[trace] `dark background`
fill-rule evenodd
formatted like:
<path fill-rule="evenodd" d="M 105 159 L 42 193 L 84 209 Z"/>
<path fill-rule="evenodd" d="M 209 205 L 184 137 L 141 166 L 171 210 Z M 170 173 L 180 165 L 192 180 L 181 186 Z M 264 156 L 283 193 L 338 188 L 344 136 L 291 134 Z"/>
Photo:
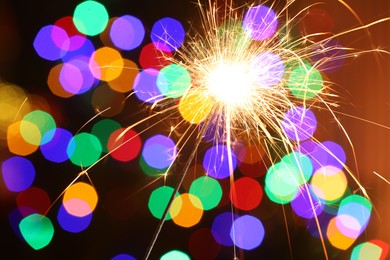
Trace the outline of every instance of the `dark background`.
<path fill-rule="evenodd" d="M 149 215 L 146 203 L 151 190 L 163 183 L 156 183 L 145 189 L 137 192 L 151 180 L 142 174 L 137 163 L 120 164 L 109 159 L 91 171 L 91 176 L 100 198 L 90 228 L 78 234 L 72 234 L 62 230 L 55 220 L 59 202 L 48 214 L 55 226 L 55 235 L 50 245 L 36 252 L 12 232 L 7 214 L 15 208 L 15 194 L 8 193 L 2 182 L 0 188 L 0 259 L 7 255 L 12 259 L 108 259 L 120 253 L 127 253 L 142 259 L 158 221 Z M 334 87 L 342 94 L 340 112 L 356 117 L 340 115 L 340 119 L 353 142 L 359 169 L 354 168 L 352 149 L 342 132 L 328 115 L 319 115 L 322 126 L 323 138 L 341 143 L 346 149 L 348 162 L 371 197 L 375 208 L 367 231 L 358 241 L 379 239 L 390 243 L 390 228 L 389 185 L 375 175 L 374 171 L 389 179 L 390 143 L 390 130 L 378 125 L 390 126 L 390 55 L 367 54 L 355 59 L 349 59 L 340 71 L 329 77 L 338 84 Z M 32 43 L 36 34 L 41 27 L 53 23 L 61 17 L 73 14 L 73 10 L 80 1 L 59 0 L 55 1 L 8 1 L 0 0 L 0 77 L 24 88 L 29 92 L 44 97 L 56 113 L 60 115 L 59 122 L 74 133 L 94 114 L 92 108 L 85 105 L 85 97 L 74 97 L 66 100 L 53 96 L 46 85 L 48 72 L 55 63 L 41 59 L 34 50 Z M 297 225 L 291 210 L 287 209 L 292 256 L 290 254 L 281 207 L 273 205 L 264 198 L 260 208 L 263 213 L 272 212 L 272 218 L 265 219 L 266 237 L 260 248 L 240 255 L 241 259 L 322 259 L 320 241 L 310 236 L 303 226 Z M 111 17 L 126 14 L 133 15 L 141 19 L 147 31 L 144 43 L 149 43 L 148 32 L 157 19 L 169 16 L 182 21 L 186 29 L 197 25 L 199 16 L 194 1 L 184 0 L 146 1 L 134 0 L 99 1 L 105 5 Z M 37 169 L 37 179 L 33 185 L 45 189 L 53 201 L 75 177 L 79 170 L 74 165 L 60 166 L 48 163 L 39 154 L 30 156 Z M 214 216 L 227 209 L 218 209 L 205 213 L 201 222 L 192 229 L 181 228 L 171 223 L 165 224 L 150 259 L 155 259 L 172 249 L 180 249 L 186 252 L 190 233 L 200 227 L 210 227 Z M 390 22 L 385 22 L 370 28 L 371 38 L 363 30 L 339 38 L 342 43 L 353 48 L 370 49 L 373 45 L 390 51 Z M 114 221 L 107 213 L 103 201 L 109 190 L 120 185 L 125 188 L 124 197 L 128 196 L 132 198 L 126 205 L 134 210 L 127 221 Z M 390 2 L 386 0 L 369 1 L 361 0 L 347 1 L 365 24 L 390 15 Z M 335 31 L 341 31 L 360 25 L 354 16 L 336 0 L 328 0 L 323 7 L 331 13 L 335 22 Z M 330 257 L 338 259 L 349 259 L 350 250 L 343 252 L 329 248 Z M 296 12 L 314 1 L 300 0 L 291 6 L 291 12 Z M 232 247 L 221 249 L 220 259 L 232 259 Z M 1 160 L 10 156 L 5 149 L 1 149 Z M 138 52 L 134 51 L 128 57 L 137 61 Z M 140 105 L 130 102 L 127 107 L 132 108 Z"/>

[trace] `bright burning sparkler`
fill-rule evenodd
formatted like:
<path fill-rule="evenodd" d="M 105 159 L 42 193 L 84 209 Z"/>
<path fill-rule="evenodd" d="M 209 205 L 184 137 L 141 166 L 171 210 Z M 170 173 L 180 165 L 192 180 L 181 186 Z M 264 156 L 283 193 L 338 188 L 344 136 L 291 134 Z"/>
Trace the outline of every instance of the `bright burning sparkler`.
<path fill-rule="evenodd" d="M 204 211 L 214 208 L 220 203 L 222 195 L 221 181 L 229 180 L 230 209 L 227 215 L 221 214 L 215 218 L 210 236 L 221 245 L 234 247 L 234 258 L 238 257 L 237 250 L 251 250 L 260 246 L 264 237 L 264 226 L 257 215 L 241 215 L 258 207 L 264 191 L 257 179 L 261 173 L 242 177 L 238 172 L 239 165 L 256 163 L 268 168 L 265 178 L 264 190 L 270 200 L 285 207 L 289 203 L 295 214 L 307 220 L 320 238 L 324 256 L 328 258 L 328 241 L 336 248 L 344 250 L 350 247 L 366 228 L 372 208 L 368 194 L 346 164 L 346 155 L 341 146 L 331 141 L 322 142 L 315 135 L 317 125 L 316 110 L 325 110 L 333 117 L 348 139 L 348 135 L 336 116 L 337 96 L 326 73 L 338 69 L 343 60 L 368 52 L 386 52 L 379 49 L 359 51 L 341 46 L 336 40 L 339 36 L 370 27 L 387 19 L 380 20 L 336 34 L 320 32 L 296 35 L 294 30 L 313 4 L 290 17 L 289 8 L 296 1 L 289 1 L 281 8 L 275 3 L 264 2 L 258 5 L 235 6 L 233 1 L 214 2 L 210 0 L 205 4 L 198 1 L 202 24 L 191 32 L 184 43 L 185 33 L 179 22 L 171 18 L 163 18 L 153 25 L 151 36 L 154 50 L 161 55 L 154 57 L 159 62 L 158 69 L 147 66 L 135 76 L 136 64 L 123 58 L 115 48 L 105 47 L 83 53 L 71 53 L 88 41 L 84 36 L 104 35 L 108 17 L 101 4 L 89 0 L 76 7 L 73 24 L 83 35 L 76 34 L 61 42 L 68 32 L 60 27 L 46 27 L 40 31 L 34 44 L 38 53 L 50 60 L 61 58 L 64 63 L 51 71 L 50 75 L 58 75 L 62 88 L 53 88 L 53 78 L 49 83 L 53 93 L 65 97 L 86 92 L 100 80 L 109 83 L 111 89 L 124 93 L 131 89 L 118 87 L 129 79 L 134 80 L 133 94 L 140 100 L 150 104 L 151 110 L 157 112 L 127 127 L 107 121 L 94 125 L 92 130 L 100 139 L 93 134 L 83 132 L 73 136 L 65 130 L 55 130 L 55 121 L 42 111 L 28 114 L 20 124 L 20 138 L 31 144 L 40 145 L 45 158 L 62 163 L 67 157 L 57 158 L 51 154 L 50 142 L 56 134 L 65 139 L 65 153 L 71 162 L 83 169 L 63 193 L 62 218 L 67 214 L 81 218 L 90 217 L 97 203 L 97 194 L 92 185 L 77 181 L 84 176 L 89 177 L 89 172 L 96 164 L 109 156 L 123 162 L 134 159 L 140 154 L 140 166 L 148 174 L 164 180 L 164 185 L 151 193 L 148 204 L 151 214 L 161 220 L 144 257 L 149 258 L 165 222 L 171 219 L 179 226 L 192 227 L 199 222 Z M 131 50 L 141 44 L 144 34 L 142 23 L 134 17 L 124 16 L 112 21 L 110 30 L 111 44 L 122 50 Z M 47 212 L 22 219 L 19 227 L 23 236 L 34 249 L 39 249 L 51 241 L 49 236 L 41 243 L 35 244 L 37 234 L 29 232 L 38 223 L 50 228 L 50 222 L 45 216 Z M 200 147 L 205 140 L 213 145 L 203 154 L 202 175 L 190 184 L 189 192 L 180 193 L 198 156 L 202 153 Z M 173 117 L 180 120 L 170 128 L 169 135 L 157 135 L 149 138 L 141 149 L 141 134 Z M 114 33 L 125 25 L 143 32 L 130 43 L 121 40 L 120 34 Z M 59 36 L 51 44 L 61 51 L 50 53 L 40 45 L 48 30 L 50 37 Z M 356 182 L 360 195 L 349 193 L 347 181 L 350 177 Z M 174 187 L 165 186 L 181 167 L 182 174 Z M 17 164 L 29 164 L 16 158 L 3 164 L 3 168 Z M 134 130 L 146 123 L 150 124 L 138 133 Z M 39 132 L 39 138 L 30 134 L 31 129 Z M 358 248 L 375 247 L 375 242 Z M 98 115 L 108 112 L 97 107 Z M 323 225 L 321 218 L 330 218 Z M 124 74 L 125 81 L 116 80 Z M 384 253 L 386 246 L 378 245 Z M 90 22 L 92 13 L 96 22 Z M 140 59 L 143 64 L 151 62 Z M 100 155 L 105 148 L 106 155 Z M 340 1 L 348 9 L 352 8 Z M 157 123 L 152 121 L 161 117 Z"/>
<path fill-rule="evenodd" d="M 216 151 L 218 159 L 211 163 L 214 169 L 227 160 L 228 175 L 209 174 L 213 177 L 222 179 L 230 175 L 232 186 L 234 181 L 234 148 L 241 142 L 257 145 L 257 152 L 265 151 L 265 155 L 272 163 L 266 178 L 266 190 L 271 200 L 281 204 L 292 201 L 297 193 L 305 193 L 309 214 L 314 217 L 323 246 L 325 257 L 328 258 L 324 237 L 317 216 L 318 199 L 325 190 L 317 189 L 315 181 L 320 174 L 316 174 L 312 179 L 311 186 L 306 183 L 310 178 L 312 170 L 304 169 L 312 167 L 311 163 L 302 162 L 311 156 L 310 152 L 301 147 L 301 143 L 311 138 L 335 163 L 336 167 L 331 171 L 326 164 L 322 164 L 321 158 L 311 157 L 320 167 L 314 170 L 323 169 L 325 175 L 335 175 L 345 179 L 343 174 L 334 174 L 344 168 L 356 182 L 364 196 L 368 197 L 367 193 L 345 164 L 345 158 L 313 137 L 317 122 L 311 108 L 328 110 L 337 119 L 332 109 L 338 106 L 329 99 L 337 97 L 330 89 L 332 83 L 324 80 L 320 70 L 325 71 L 335 69 L 332 62 L 355 56 L 365 52 L 353 51 L 335 43 L 333 39 L 340 35 L 326 36 L 326 32 L 294 38 L 291 30 L 299 16 L 310 8 L 304 9 L 297 16 L 290 18 L 285 12 L 294 1 L 289 2 L 278 15 L 270 8 L 264 5 L 235 8 L 232 3 L 225 2 L 223 7 L 209 1 L 206 7 L 198 3 L 203 19 L 202 30 L 196 33 L 181 50 L 177 50 L 177 55 L 173 61 L 191 74 L 192 84 L 183 84 L 180 91 L 183 95 L 178 106 L 183 118 L 193 124 L 200 124 L 200 138 L 210 128 L 214 132 L 213 141 L 216 145 L 226 144 L 227 152 Z M 148 252 L 148 257 L 173 200 L 173 194 Z M 340 186 L 339 194 L 329 201 L 336 200 L 344 195 L 345 189 Z M 168 97 L 178 91 L 176 85 L 172 93 L 168 92 L 162 94 Z M 340 34 L 347 34 L 353 31 L 368 28 L 363 26 Z M 280 19 L 286 19 L 286 23 L 277 27 Z M 232 238 L 235 245 L 240 243 L 233 234 Z M 275 182 L 293 182 L 284 186 Z M 315 36 L 320 36 L 322 40 L 312 41 Z M 286 193 L 280 189 L 290 189 L 294 190 Z M 195 148 L 201 143 L 199 137 Z M 290 164 L 296 165 L 294 171 Z M 181 85 L 180 79 L 175 84 Z M 285 160 L 286 154 L 291 159 Z M 180 188 L 180 181 L 175 192 Z M 339 180 L 342 186 L 345 181 Z"/>

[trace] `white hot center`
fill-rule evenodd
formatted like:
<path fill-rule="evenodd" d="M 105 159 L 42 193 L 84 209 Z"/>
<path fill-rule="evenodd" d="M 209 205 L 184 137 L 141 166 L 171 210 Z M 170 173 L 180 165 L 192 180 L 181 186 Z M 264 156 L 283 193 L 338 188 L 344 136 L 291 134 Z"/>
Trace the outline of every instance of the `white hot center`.
<path fill-rule="evenodd" d="M 209 74 L 207 80 L 207 87 L 211 96 L 215 98 L 220 102 L 224 103 L 224 105 L 233 106 L 238 106 L 242 105 L 246 103 L 250 97 L 252 93 L 252 79 L 247 67 L 242 64 L 237 63 L 229 64 L 223 63 L 219 63 Z"/>

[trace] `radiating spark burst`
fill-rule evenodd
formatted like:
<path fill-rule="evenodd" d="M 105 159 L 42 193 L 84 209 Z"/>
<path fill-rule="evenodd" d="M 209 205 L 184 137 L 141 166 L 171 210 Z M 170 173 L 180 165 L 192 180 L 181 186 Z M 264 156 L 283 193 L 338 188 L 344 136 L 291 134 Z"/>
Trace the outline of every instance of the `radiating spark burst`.
<path fill-rule="evenodd" d="M 333 38 L 358 30 L 363 30 L 386 19 L 381 20 L 330 36 L 328 32 L 314 34 L 301 37 L 294 37 L 292 30 L 297 24 L 300 18 L 311 6 L 307 7 L 291 18 L 288 9 L 295 1 L 288 1 L 286 5 L 277 12 L 276 19 L 282 22 L 277 31 L 267 38 L 260 41 L 253 40 L 242 26 L 245 11 L 254 5 L 234 6 L 233 1 L 215 2 L 209 1 L 205 6 L 198 0 L 198 5 L 202 19 L 201 29 L 191 33 L 187 44 L 178 51 L 172 61 L 188 70 L 192 81 L 191 85 L 181 98 L 178 104 L 169 98 L 157 101 L 149 108 L 153 111 L 159 107 L 158 112 L 131 125 L 127 130 L 143 124 L 157 116 L 162 115 L 162 119 L 141 131 L 140 134 L 174 116 L 179 112 L 184 119 L 170 128 L 171 134 L 185 126 L 177 145 L 180 147 L 176 158 L 161 177 L 165 179 L 172 173 L 171 166 L 182 157 L 185 161 L 184 172 L 174 191 L 146 254 L 147 259 L 157 239 L 176 193 L 180 188 L 189 168 L 197 153 L 204 134 L 210 129 L 215 132 L 214 142 L 218 144 L 223 143 L 227 145 L 230 172 L 233 172 L 232 157 L 236 144 L 243 143 L 260 144 L 265 153 L 264 161 L 270 160 L 273 165 L 286 154 L 293 151 L 301 142 L 290 139 L 283 128 L 283 120 L 288 110 L 298 111 L 297 107 L 327 110 L 335 119 L 349 140 L 347 133 L 335 115 L 334 108 L 338 106 L 337 102 L 338 96 L 331 88 L 332 82 L 317 77 L 312 80 L 311 75 L 328 62 L 329 58 L 313 61 L 312 58 L 320 52 L 341 51 L 346 52 L 330 58 L 336 60 L 355 57 L 365 52 L 385 52 L 379 49 L 359 51 L 335 45 L 327 45 Z M 294 74 L 293 68 L 301 68 L 301 85 L 320 85 L 321 89 L 315 88 L 291 86 L 291 78 Z M 69 187 L 79 178 L 85 175 L 89 178 L 88 171 L 98 163 L 126 143 L 122 143 L 79 174 Z M 364 188 L 350 170 L 345 168 L 358 185 L 362 193 L 368 198 Z M 301 189 L 306 189 L 313 211 L 316 207 L 306 184 Z M 326 258 L 327 252 L 317 218 L 317 224 Z M 339 160 L 327 147 L 321 146 L 337 160 Z M 318 42 L 311 39 L 317 36 L 324 36 Z M 184 152 L 189 146 L 192 151 L 188 156 Z M 299 129 L 292 129 L 298 137 Z M 270 8 L 277 8 L 276 4 L 270 4 Z M 125 130 L 118 137 L 118 139 L 125 135 Z M 231 183 L 235 176 L 231 175 Z M 193 123 L 186 127 L 188 122 Z M 233 256 L 237 258 L 236 251 Z"/>
<path fill-rule="evenodd" d="M 296 1 L 289 1 L 277 14 L 276 19 L 285 22 L 269 37 L 260 41 L 252 40 L 249 32 L 243 28 L 244 12 L 254 5 L 245 5 L 236 7 L 233 1 L 214 2 L 210 0 L 204 5 L 198 0 L 202 21 L 201 30 L 195 30 L 185 46 L 176 51 L 177 55 L 171 61 L 186 68 L 191 76 L 192 84 L 183 96 L 177 108 L 185 119 L 171 129 L 175 129 L 187 121 L 193 124 L 185 132 L 196 134 L 196 144 L 189 144 L 195 147 L 186 165 L 185 171 L 173 194 L 179 190 L 188 169 L 189 163 L 193 160 L 203 136 L 209 127 L 215 131 L 214 140 L 215 144 L 226 143 L 228 148 L 228 157 L 230 172 L 234 171 L 231 158 L 235 145 L 242 142 L 260 144 L 267 158 L 273 164 L 300 145 L 299 139 L 292 142 L 283 129 L 283 121 L 287 110 L 295 110 L 298 106 L 326 110 L 332 115 L 353 147 L 346 131 L 336 116 L 336 111 L 338 95 L 332 89 L 332 82 L 320 78 L 310 79 L 311 75 L 325 65 L 330 59 L 337 60 L 356 57 L 360 54 L 374 52 L 379 53 L 387 51 L 379 49 L 365 50 L 361 51 L 336 45 L 328 45 L 328 43 L 339 36 L 359 30 L 365 30 L 369 27 L 389 19 L 380 20 L 333 35 L 328 32 L 319 33 L 294 38 L 292 30 L 298 23 L 301 16 L 316 3 L 306 7 L 293 17 L 289 17 L 288 8 Z M 321 85 L 321 89 L 305 87 L 294 94 L 295 86 L 288 88 L 293 73 L 292 68 L 303 67 L 303 76 L 299 85 Z M 148 257 L 153 248 L 173 200 L 172 196 L 146 255 Z M 313 61 L 312 58 L 319 53 L 324 53 L 334 51 L 342 54 Z M 361 192 L 368 198 L 368 194 L 349 168 L 344 166 L 348 173 L 358 185 Z M 323 235 L 317 218 L 315 218 L 326 259 L 328 256 Z M 306 189 L 314 213 L 316 207 L 306 184 L 300 189 Z M 191 137 L 182 135 L 178 144 L 184 146 Z M 152 107 L 159 106 L 166 107 L 166 99 L 155 103 Z M 314 140 L 337 160 L 337 156 L 321 145 L 319 140 Z M 322 40 L 312 41 L 316 36 L 322 36 Z M 162 112 L 173 111 L 170 106 Z M 199 131 L 189 130 L 199 126 Z M 297 136 L 299 129 L 293 128 Z M 346 3 L 342 2 L 349 10 L 351 9 Z M 235 176 L 231 175 L 231 184 Z M 274 3 L 269 6 L 275 8 Z"/>

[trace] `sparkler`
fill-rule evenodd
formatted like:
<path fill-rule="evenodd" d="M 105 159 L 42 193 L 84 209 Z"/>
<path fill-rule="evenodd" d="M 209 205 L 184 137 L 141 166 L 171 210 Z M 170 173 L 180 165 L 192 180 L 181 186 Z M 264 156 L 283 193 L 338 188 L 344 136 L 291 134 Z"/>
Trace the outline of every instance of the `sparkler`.
<path fill-rule="evenodd" d="M 332 83 L 323 79 L 319 70 L 324 71 L 334 69 L 327 64 L 331 60 L 341 60 L 367 52 L 352 50 L 333 43 L 336 37 L 357 30 L 363 30 L 378 22 L 329 36 L 324 32 L 294 38 L 291 29 L 299 16 L 311 7 L 304 9 L 294 17 L 288 17 L 288 8 L 294 1 L 288 2 L 277 16 L 271 8 L 264 5 L 235 8 L 232 2 L 224 2 L 224 7 L 210 1 L 205 6 L 198 2 L 202 17 L 202 31 L 196 33 L 181 50 L 177 50 L 177 57 L 172 61 L 187 69 L 193 81 L 184 92 L 179 105 L 179 110 L 183 118 L 193 124 L 203 123 L 197 139 L 199 140 L 207 129 L 211 127 L 215 132 L 213 139 L 216 144 L 226 144 L 228 153 L 216 155 L 226 159 L 232 186 L 234 181 L 233 153 L 235 144 L 242 141 L 261 145 L 257 149 L 265 151 L 265 156 L 272 162 L 271 170 L 286 154 L 293 153 L 290 163 L 297 163 L 300 176 L 295 176 L 288 167 L 282 169 L 288 174 L 277 173 L 279 181 L 283 181 L 282 175 L 294 182 L 303 192 L 308 194 L 307 200 L 314 216 L 316 215 L 315 195 L 311 195 L 311 189 L 305 182 L 311 177 L 305 176 L 301 158 L 294 154 L 294 150 L 302 151 L 300 143 L 312 137 L 316 127 L 316 120 L 310 109 L 326 109 L 332 114 L 348 138 L 347 133 L 337 118 L 333 108 L 338 106 L 331 99 L 337 99 L 331 88 Z M 345 168 L 358 185 L 362 193 L 368 198 L 366 191 L 341 159 L 330 149 L 314 138 L 312 139 L 341 166 Z M 158 236 L 174 197 L 172 195 L 148 252 L 148 257 Z M 277 191 L 281 186 L 274 188 L 269 184 L 268 191 L 270 197 L 277 196 L 273 200 L 282 200 L 283 195 Z M 325 257 L 329 258 L 318 218 L 314 217 L 322 243 Z M 278 20 L 287 20 L 276 32 Z M 317 58 L 322 53 L 332 53 L 331 57 Z M 164 95 L 177 94 L 177 88 Z M 341 188 L 340 193 L 335 198 L 341 197 L 345 190 Z M 312 41 L 317 36 L 323 39 L 318 41 Z M 181 187 L 181 180 L 173 194 Z M 246 10 L 245 15 L 236 10 Z M 266 179 L 271 179 L 272 169 Z M 377 49 L 368 52 L 382 52 Z"/>
<path fill-rule="evenodd" d="M 107 142 L 107 153 L 101 157 L 101 140 L 88 133 L 79 133 L 67 143 L 66 152 L 72 162 L 83 169 L 58 198 L 63 195 L 63 211 L 77 217 L 86 217 L 95 209 L 98 195 L 92 186 L 76 182 L 81 176 L 89 176 L 89 171 L 109 155 L 120 161 L 133 160 L 141 151 L 140 134 L 168 119 L 179 118 L 179 122 L 172 126 L 168 136 L 158 135 L 146 141 L 142 150 L 141 167 L 167 182 L 178 166 L 183 166 L 182 174 L 174 188 L 164 186 L 150 195 L 149 205 L 156 199 L 163 205 L 161 209 L 150 208 L 152 215 L 161 219 L 144 257 L 149 258 L 165 222 L 171 218 L 178 226 L 191 227 L 200 221 L 204 210 L 212 209 L 220 202 L 220 196 L 215 203 L 204 200 L 205 191 L 192 184 L 189 191 L 178 196 L 205 139 L 211 140 L 212 147 L 204 154 L 203 165 L 206 178 L 194 183 L 208 184 L 229 179 L 230 215 L 227 236 L 216 227 L 212 232 L 214 239 L 224 246 L 233 245 L 233 258 L 238 259 L 237 249 L 252 250 L 260 245 L 264 237 L 264 227 L 258 217 L 241 214 L 256 208 L 261 200 L 262 189 L 257 180 L 234 174 L 239 162 L 255 161 L 268 167 L 264 190 L 270 200 L 282 206 L 284 213 L 286 204 L 290 203 L 295 213 L 313 223 L 320 239 L 325 259 L 329 258 L 327 240 L 334 247 L 344 250 L 351 246 L 367 227 L 372 207 L 368 194 L 347 165 L 343 147 L 333 142 L 322 142 L 315 135 L 317 120 L 313 111 L 325 110 L 333 117 L 352 146 L 346 131 L 336 115 L 337 96 L 326 73 L 336 69 L 341 61 L 366 53 L 388 53 L 380 49 L 359 51 L 341 46 L 336 40 L 340 36 L 368 28 L 389 19 L 383 19 L 336 34 L 325 32 L 307 33 L 302 37 L 294 32 L 301 19 L 317 4 L 309 5 L 293 16 L 288 11 L 295 1 L 288 1 L 281 9 L 277 3 L 262 2 L 258 5 L 235 6 L 233 1 L 214 2 L 210 0 L 205 4 L 197 2 L 201 17 L 201 29 L 193 29 L 183 45 L 184 34 L 176 20 L 169 18 L 161 19 L 153 28 L 151 38 L 161 56 L 156 59 L 169 62 L 159 70 L 147 68 L 138 74 L 133 94 L 150 106 L 151 110 L 157 112 L 125 128 L 113 126 L 113 133 Z M 96 78 L 111 83 L 111 88 L 117 88 L 113 81 L 125 72 L 137 70 L 136 64 L 122 61 L 119 51 L 103 46 L 86 59 L 66 57 L 59 74 L 64 77 L 62 82 L 69 84 L 77 76 L 66 76 L 67 71 L 79 71 L 84 80 L 74 89 L 66 93 L 58 90 L 52 91 L 61 95 L 78 94 L 89 90 L 84 81 L 91 74 L 91 87 Z M 55 133 L 46 129 L 50 127 L 36 119 L 31 114 L 22 122 L 21 135 L 31 143 L 37 142 L 23 129 L 23 125 L 36 124 L 43 139 L 36 143 L 43 146 L 51 140 Z M 82 13 L 74 19 L 75 26 L 84 34 L 92 36 L 101 33 L 104 22 L 84 23 Z M 20 227 L 23 237 L 30 240 L 28 230 L 43 218 L 44 226 L 50 226 L 46 217 L 47 211 L 40 218 L 35 215 L 22 221 Z M 141 44 L 143 36 L 129 45 L 112 36 L 116 48 L 131 49 Z M 354 180 L 362 196 L 348 193 L 347 177 Z M 121 23 L 128 22 L 139 29 L 142 25 L 139 20 L 132 17 L 123 17 Z M 134 129 L 161 116 L 164 118 L 136 133 Z M 102 5 L 90 0 L 90 9 L 102 10 Z M 321 213 L 333 217 L 325 225 L 321 222 Z M 257 192 L 250 198 L 243 195 L 246 189 Z M 131 144 L 132 155 L 120 153 Z M 222 220 L 222 215 L 213 221 L 213 226 L 219 226 Z M 328 213 L 330 207 L 337 207 L 337 213 Z M 63 33 L 60 29 L 46 28 L 52 32 Z M 171 140 L 178 133 L 179 138 L 176 144 Z M 86 6 L 80 6 L 75 11 L 75 15 Z M 255 199 L 251 205 L 247 199 Z M 108 16 L 103 11 L 100 17 Z M 32 244 L 37 249 L 43 246 Z M 345 2 L 340 3 L 350 9 Z M 113 21 L 112 26 L 120 26 Z M 86 65 L 89 75 L 84 71 Z"/>

